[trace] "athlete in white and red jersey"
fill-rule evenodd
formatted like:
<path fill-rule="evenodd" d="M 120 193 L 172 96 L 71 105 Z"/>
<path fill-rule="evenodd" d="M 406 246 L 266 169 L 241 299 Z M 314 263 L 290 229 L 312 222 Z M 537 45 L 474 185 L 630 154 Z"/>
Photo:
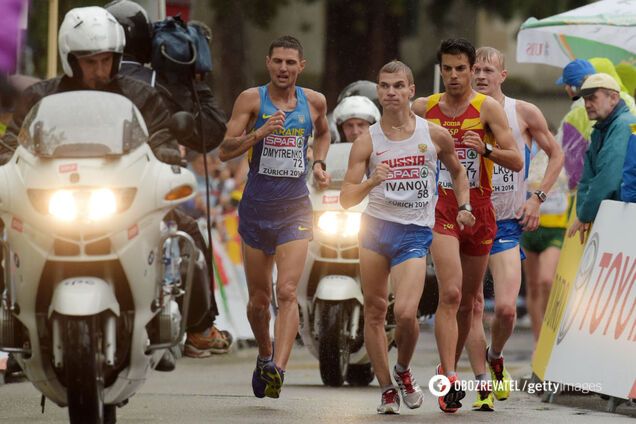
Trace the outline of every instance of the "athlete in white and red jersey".
<path fill-rule="evenodd" d="M 360 264 L 364 301 L 365 345 L 382 391 L 382 400 L 376 411 L 381 414 L 399 413 L 400 397 L 392 383 L 388 363 L 388 349 L 384 326 L 388 302 L 388 278 L 391 277 L 395 298 L 394 311 L 397 323 L 395 338 L 397 344 L 398 356 L 393 375 L 405 404 L 410 408 L 418 408 L 422 402 L 422 393 L 413 376 L 409 367 L 419 334 L 417 315 L 418 304 L 423 291 L 426 271 L 426 257 L 432 237 L 431 230 L 435 217 L 437 159 L 447 168 L 459 200 L 466 204 L 469 198 L 466 174 L 454 151 L 452 139 L 447 131 L 416 116 L 409 110 L 409 100 L 414 94 L 413 76 L 409 67 L 398 61 L 391 61 L 380 70 L 378 78 L 378 95 L 383 108 L 383 114 L 379 122 L 370 127 L 370 131 L 356 140 L 350 154 L 349 164 L 339 200 L 344 208 L 359 204 L 368 194 L 369 204 L 363 215 L 360 233 Z M 457 225 L 461 228 L 475 224 L 471 211 L 459 211 L 455 217 Z M 370 176 L 363 181 L 364 174 Z"/>

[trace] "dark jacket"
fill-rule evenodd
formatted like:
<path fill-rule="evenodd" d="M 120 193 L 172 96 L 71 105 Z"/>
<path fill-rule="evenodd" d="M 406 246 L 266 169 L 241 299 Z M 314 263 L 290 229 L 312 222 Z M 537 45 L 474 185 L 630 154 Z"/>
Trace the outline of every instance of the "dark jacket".
<path fill-rule="evenodd" d="M 181 144 L 200 153 L 206 153 L 219 146 L 225 136 L 227 119 L 223 111 L 218 106 L 211 90 L 205 82 L 192 79 L 186 83 L 180 79 L 175 81 L 167 79 L 159 73 L 157 79 L 157 88 L 166 104 L 172 113 L 186 111 L 194 115 L 196 125 L 192 136 L 184 140 L 180 140 Z M 201 108 L 197 107 L 197 100 Z"/>
<path fill-rule="evenodd" d="M 200 153 L 206 153 L 217 147 L 222 141 L 225 134 L 227 118 L 218 105 L 209 86 L 204 82 L 187 77 L 188 73 L 176 76 L 172 75 L 162 75 L 138 62 L 131 59 L 123 60 L 118 74 L 128 76 L 145 82 L 156 88 L 172 114 L 182 111 L 191 112 L 195 119 L 195 128 L 192 136 L 187 139 L 179 140 L 183 145 Z M 197 100 L 200 105 L 200 111 L 197 105 Z M 206 135 L 202 138 L 199 134 Z"/>
<path fill-rule="evenodd" d="M 614 200 L 619 200 L 623 173 L 623 165 L 625 160 L 628 142 L 632 134 L 631 126 L 636 122 L 636 118 L 629 110 L 624 101 L 620 100 L 612 112 L 606 119 L 597 121 L 592 132 L 591 141 L 585 156 L 583 174 L 578 186 L 576 211 L 578 219 L 582 222 L 587 223 L 594 221 L 602 201 L 607 199 Z"/>
<path fill-rule="evenodd" d="M 13 154 L 17 146 L 17 136 L 24 120 L 29 111 L 39 100 L 48 95 L 59 93 L 86 89 L 76 80 L 65 76 L 61 76 L 34 84 L 25 90 L 18 101 L 10 124 L 0 146 L 0 156 L 2 163 L 6 163 Z M 102 90 L 122 95 L 132 101 L 140 111 L 146 123 L 150 135 L 156 134 L 160 130 L 165 129 L 171 115 L 157 91 L 143 82 L 127 77 L 118 75 Z M 162 131 L 150 140 L 150 146 L 159 160 L 172 164 L 180 164 L 181 162 L 177 141 L 169 131 Z"/>

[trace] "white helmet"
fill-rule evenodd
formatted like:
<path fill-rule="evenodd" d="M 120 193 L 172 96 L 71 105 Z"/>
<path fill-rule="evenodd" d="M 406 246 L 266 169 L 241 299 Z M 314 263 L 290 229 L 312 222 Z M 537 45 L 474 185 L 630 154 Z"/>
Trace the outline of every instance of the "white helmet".
<path fill-rule="evenodd" d="M 380 120 L 380 113 L 378 109 L 372 101 L 366 97 L 362 96 L 351 96 L 345 98 L 338 104 L 333 113 L 337 125 L 339 126 L 346 121 L 352 118 L 357 118 L 362 119 L 372 124 Z"/>
<path fill-rule="evenodd" d="M 74 57 L 88 56 L 99 53 L 110 52 L 115 54 L 111 76 L 115 75 L 118 71 L 125 44 L 125 35 L 124 30 L 111 13 L 102 7 L 93 6 L 72 9 L 66 15 L 60 27 L 58 37 L 59 51 L 64 72 L 69 77 L 80 77 L 80 71 Z"/>

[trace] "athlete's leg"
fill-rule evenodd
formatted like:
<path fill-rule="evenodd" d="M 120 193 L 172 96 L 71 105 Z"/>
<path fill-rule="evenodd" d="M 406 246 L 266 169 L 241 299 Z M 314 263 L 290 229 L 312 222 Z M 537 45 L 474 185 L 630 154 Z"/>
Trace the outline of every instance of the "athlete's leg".
<path fill-rule="evenodd" d="M 491 329 L 491 347 L 492 351 L 498 353 L 502 352 L 505 344 L 513 332 L 516 316 L 516 301 L 519 293 L 521 282 L 521 261 L 519 247 L 515 247 L 490 256 L 489 263 L 490 269 L 494 280 L 495 304 L 495 315 Z"/>
<path fill-rule="evenodd" d="M 426 257 L 421 258 L 412 258 L 393 267 L 390 273 L 394 291 L 395 299 L 394 312 L 397 326 L 395 336 L 398 352 L 397 363 L 403 367 L 408 368 L 416 346 L 419 334 L 419 327 L 417 319 L 417 312 L 420 298 L 423 292 L 424 284 L 424 277 L 426 273 Z"/>
<path fill-rule="evenodd" d="M 383 388 L 392 384 L 388 363 L 388 349 L 385 328 L 385 321 L 388 304 L 388 288 L 389 262 L 387 258 L 369 249 L 360 248 L 360 262 L 361 280 L 364 299 L 364 337 L 365 347 L 370 359 L 380 387 Z"/>
<path fill-rule="evenodd" d="M 249 246 L 243 242 L 243 250 L 244 264 L 249 294 L 249 300 L 247 308 L 247 315 L 259 349 L 259 356 L 263 358 L 272 356 L 272 346 L 269 331 L 271 297 L 272 295 L 272 269 L 274 261 L 274 257 L 266 254 L 261 250 Z"/>
<path fill-rule="evenodd" d="M 483 286 L 476 295 L 473 304 L 473 316 L 470 331 L 465 344 L 472 370 L 475 376 L 486 374 L 485 355 L 485 351 L 487 346 L 487 342 L 483 322 L 484 301 L 483 292 Z"/>
<path fill-rule="evenodd" d="M 458 361 L 471 328 L 474 302 L 481 289 L 483 292 L 483 279 L 487 268 L 489 255 L 475 256 L 460 254 L 462 271 L 463 274 L 461 292 L 461 300 L 457 315 L 457 321 L 458 331 L 455 360 L 455 365 Z"/>
<path fill-rule="evenodd" d="M 298 283 L 304 267 L 308 248 L 308 239 L 301 239 L 288 242 L 277 246 L 275 257 L 277 268 L 277 295 L 278 313 L 275 325 L 275 334 L 276 346 L 274 362 L 281 368 L 285 370 L 299 326 L 299 314 L 296 294 Z"/>
<path fill-rule="evenodd" d="M 439 290 L 439 301 L 435 321 L 435 335 L 442 368 L 446 374 L 455 373 L 455 357 L 458 335 L 457 316 L 462 294 L 462 268 L 459 253 L 459 241 L 455 237 L 434 232 L 431 248 Z"/>
<path fill-rule="evenodd" d="M 547 304 L 552 283 L 558 263 L 561 249 L 551 246 L 539 254 L 532 252 L 527 257 L 524 269 L 526 273 L 527 283 L 527 297 L 528 309 L 531 318 L 533 334 L 536 342 L 538 339 L 543 319 Z"/>

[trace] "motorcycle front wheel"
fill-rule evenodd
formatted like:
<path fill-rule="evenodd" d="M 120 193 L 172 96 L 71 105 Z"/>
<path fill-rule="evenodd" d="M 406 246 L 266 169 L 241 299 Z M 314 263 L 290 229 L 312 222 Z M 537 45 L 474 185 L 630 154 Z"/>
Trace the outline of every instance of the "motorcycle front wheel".
<path fill-rule="evenodd" d="M 347 304 L 343 303 L 325 302 L 320 305 L 319 363 L 321 378 L 324 384 L 328 386 L 338 387 L 343 385 L 347 372 L 350 354 L 350 343 L 349 330 L 350 312 Z"/>
<path fill-rule="evenodd" d="M 104 424 L 104 405 L 103 394 L 104 390 L 103 357 L 101 346 L 101 329 L 99 317 L 95 316 L 75 318 L 65 317 L 64 362 L 66 373 L 67 393 L 70 424 L 77 424 Z"/>
<path fill-rule="evenodd" d="M 373 369 L 371 363 L 365 364 L 350 364 L 347 373 L 346 380 L 350 385 L 355 386 L 368 386 L 372 382 L 375 377 Z"/>

